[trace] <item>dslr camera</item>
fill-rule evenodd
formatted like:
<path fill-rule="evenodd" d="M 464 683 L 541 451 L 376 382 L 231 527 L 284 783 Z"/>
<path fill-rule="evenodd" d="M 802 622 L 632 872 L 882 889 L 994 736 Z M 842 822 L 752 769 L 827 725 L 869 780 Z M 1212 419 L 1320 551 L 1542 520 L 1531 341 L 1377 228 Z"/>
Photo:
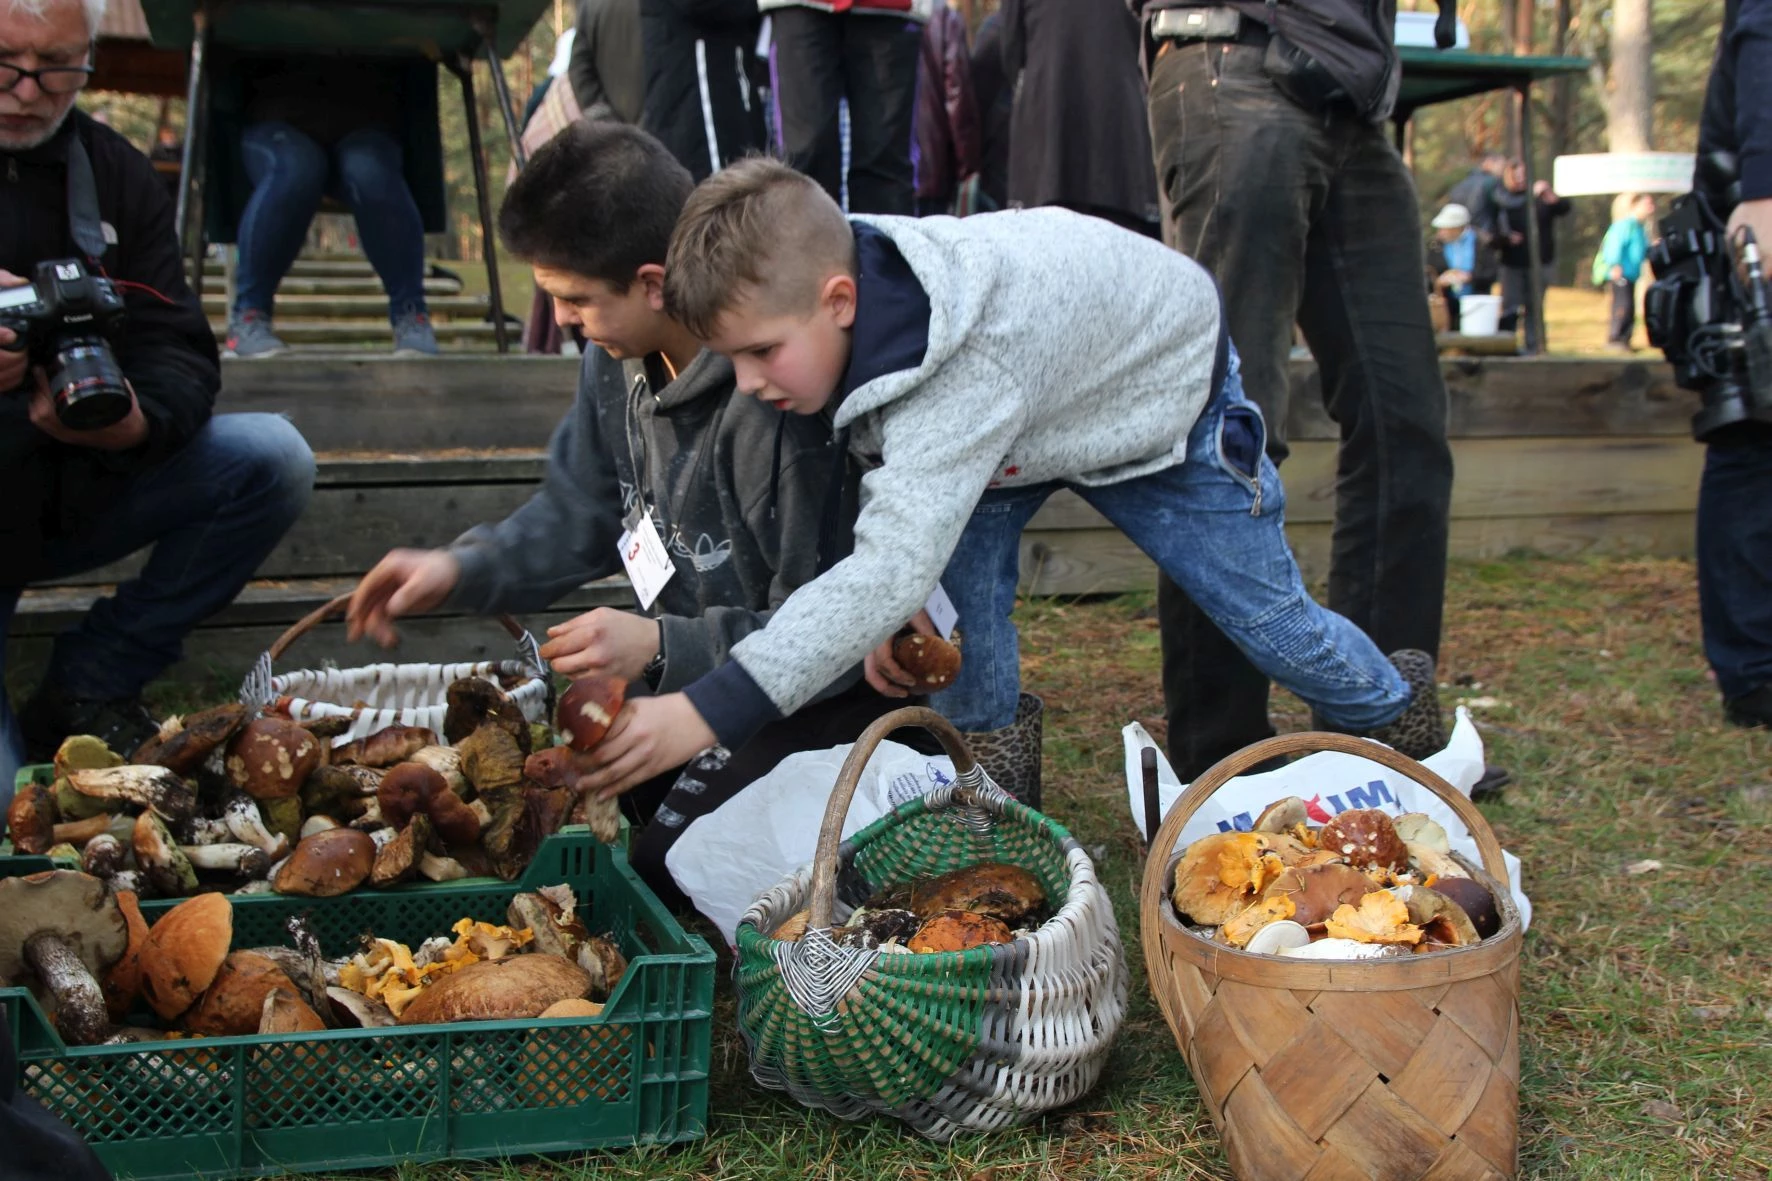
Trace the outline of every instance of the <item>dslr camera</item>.
<path fill-rule="evenodd" d="M 9 351 L 28 351 L 32 362 L 45 368 L 58 421 L 71 430 L 97 430 L 122 420 L 130 412 L 131 396 L 109 343 L 126 317 L 124 302 L 108 279 L 92 275 L 78 259 L 63 259 L 38 263 L 32 284 L 0 290 L 0 325 L 17 335 Z"/>
<path fill-rule="evenodd" d="M 1677 385 L 1700 394 L 1701 407 L 1693 419 L 1693 437 L 1703 442 L 1721 428 L 1748 421 L 1772 423 L 1772 306 L 1759 245 L 1745 228 L 1732 244 L 1725 222 L 1702 191 L 1678 198 L 1661 225 L 1662 236 L 1648 254 L 1656 279 L 1645 294 L 1644 319 L 1650 343 L 1662 350 L 1674 368 Z"/>

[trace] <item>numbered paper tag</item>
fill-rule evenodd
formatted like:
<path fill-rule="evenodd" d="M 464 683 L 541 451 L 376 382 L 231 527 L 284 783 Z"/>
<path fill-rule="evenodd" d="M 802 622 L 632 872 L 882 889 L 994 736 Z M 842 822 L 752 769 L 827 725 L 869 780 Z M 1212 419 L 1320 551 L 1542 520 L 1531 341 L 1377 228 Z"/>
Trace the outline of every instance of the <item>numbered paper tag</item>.
<path fill-rule="evenodd" d="M 643 610 L 649 609 L 664 586 L 676 572 L 649 513 L 642 513 L 618 539 L 621 560 Z"/>
<path fill-rule="evenodd" d="M 953 631 L 958 621 L 958 612 L 939 582 L 925 604 L 925 609 L 937 631 L 944 640 L 951 640 Z"/>

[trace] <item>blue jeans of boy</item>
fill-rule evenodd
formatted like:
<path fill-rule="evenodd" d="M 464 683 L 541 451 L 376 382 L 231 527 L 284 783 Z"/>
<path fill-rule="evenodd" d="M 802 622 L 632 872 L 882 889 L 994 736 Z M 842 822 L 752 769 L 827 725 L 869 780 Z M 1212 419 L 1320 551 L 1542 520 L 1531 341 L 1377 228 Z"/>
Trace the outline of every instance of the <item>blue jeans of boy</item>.
<path fill-rule="evenodd" d="M 154 550 L 139 575 L 120 584 L 111 597 L 97 600 L 78 625 L 58 637 L 45 679 L 76 697 L 106 700 L 134 698 L 146 684 L 180 658 L 184 635 L 231 601 L 301 513 L 311 492 L 315 471 L 313 455 L 297 429 L 279 415 L 231 414 L 214 417 L 181 449 L 156 467 L 141 474 L 90 532 L 49 542 L 50 579 L 101 567 L 151 545 Z M 0 808 L 11 798 L 15 773 L 24 760 L 24 744 L 4 689 L 4 637 L 19 598 L 19 588 L 0 588 Z"/>
<path fill-rule="evenodd" d="M 284 121 L 267 121 L 248 125 L 242 137 L 243 164 L 254 189 L 240 218 L 234 311 L 272 312 L 276 290 L 302 248 L 310 224 L 323 196 L 330 195 L 352 209 L 363 250 L 381 279 L 389 299 L 390 321 L 410 312 L 425 312 L 423 221 L 404 176 L 402 147 L 391 134 L 373 127 L 351 132 L 328 149 Z"/>
<path fill-rule="evenodd" d="M 1152 474 L 1105 486 L 1047 484 L 989 490 L 980 500 L 941 579 L 959 614 L 964 660 L 955 684 L 930 702 L 962 731 L 989 731 L 1009 725 L 1015 718 L 1020 683 L 1018 637 L 1011 616 L 1019 573 L 1019 543 L 1022 530 L 1051 492 L 1067 485 L 1114 524 L 1198 605 L 1257 668 L 1313 705 L 1328 724 L 1351 731 L 1370 730 L 1397 719 L 1409 701 L 1409 689 L 1383 653 L 1355 625 L 1311 600 L 1284 533 L 1284 491 L 1273 463 L 1264 455 L 1265 427 L 1259 410 L 1245 398 L 1234 352 L 1225 380 L 1188 435 L 1186 462 Z"/>
<path fill-rule="evenodd" d="M 1772 510 L 1772 426 L 1750 423 L 1734 427 L 1708 444 L 1697 509 L 1697 562 L 1704 650 L 1725 700 L 1735 700 L 1772 684 Z"/>

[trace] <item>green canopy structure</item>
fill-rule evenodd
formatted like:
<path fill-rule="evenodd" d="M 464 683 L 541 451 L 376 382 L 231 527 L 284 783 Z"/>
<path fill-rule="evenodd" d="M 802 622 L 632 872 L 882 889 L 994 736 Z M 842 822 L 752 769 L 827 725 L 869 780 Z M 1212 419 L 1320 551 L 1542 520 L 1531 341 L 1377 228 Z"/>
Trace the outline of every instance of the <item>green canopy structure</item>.
<path fill-rule="evenodd" d="M 474 59 L 485 59 L 517 167 L 525 164 L 515 113 L 500 60 L 513 53 L 549 5 L 549 0 L 140 0 L 148 34 L 155 46 L 189 49 L 186 94 L 188 112 L 175 224 L 180 239 L 189 253 L 194 286 L 201 297 L 205 245 L 201 212 L 206 161 L 203 148 L 209 115 L 209 53 L 212 47 L 283 52 L 334 52 L 436 62 L 453 72 L 461 83 L 487 271 L 495 339 L 502 354 L 509 346 L 492 223 L 492 209 L 472 72 Z"/>
<path fill-rule="evenodd" d="M 1582 57 L 1485 54 L 1402 45 L 1398 49 L 1402 72 L 1397 104 L 1392 116 L 1400 150 L 1408 122 L 1421 107 L 1500 90 L 1512 90 L 1516 97 L 1526 191 L 1531 194 L 1534 180 L 1531 122 L 1528 116 L 1531 86 L 1535 82 L 1568 75 L 1584 76 L 1590 63 Z M 1541 350 L 1545 339 L 1542 298 L 1543 286 L 1537 217 L 1527 217 L 1528 287 L 1527 313 L 1533 323 L 1528 336 Z"/>

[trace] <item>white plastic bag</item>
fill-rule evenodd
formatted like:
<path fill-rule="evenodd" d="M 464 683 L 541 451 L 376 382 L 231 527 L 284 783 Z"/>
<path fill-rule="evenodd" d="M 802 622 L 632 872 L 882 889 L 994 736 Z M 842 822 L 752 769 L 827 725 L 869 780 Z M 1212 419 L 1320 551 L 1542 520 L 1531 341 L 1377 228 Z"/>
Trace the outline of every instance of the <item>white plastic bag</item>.
<path fill-rule="evenodd" d="M 667 870 L 698 910 L 719 928 L 729 945 L 734 944 L 738 922 L 758 897 L 813 859 L 826 805 L 851 746 L 846 744 L 824 750 L 794 753 L 713 812 L 692 822 L 665 855 Z M 851 803 L 841 833 L 846 838 L 906 802 L 954 780 L 956 770 L 947 755 L 925 756 L 902 744 L 882 740 L 869 761 Z"/>
<path fill-rule="evenodd" d="M 1294 761 L 1275 771 L 1235 777 L 1222 786 L 1189 820 L 1176 843 L 1179 848 L 1213 832 L 1250 829 L 1263 807 L 1283 797 L 1298 795 L 1310 806 L 1313 822 L 1322 823 L 1338 812 L 1357 808 L 1377 808 L 1394 815 L 1410 812 L 1424 812 L 1446 829 L 1452 849 L 1481 865 L 1475 840 L 1455 813 L 1429 790 L 1381 764 L 1358 756 L 1332 752 L 1318 752 Z M 1151 736 L 1135 721 L 1122 729 L 1131 815 L 1140 833 L 1146 833 L 1140 753 L 1147 746 L 1157 751 L 1159 805 L 1164 816 L 1185 788 Z M 1460 707 L 1447 747 L 1421 762 L 1467 796 L 1483 773 L 1485 762 L 1482 741 L 1465 708 Z M 1531 923 L 1531 905 L 1522 888 L 1519 858 L 1504 850 L 1510 888 L 1524 927 Z"/>

